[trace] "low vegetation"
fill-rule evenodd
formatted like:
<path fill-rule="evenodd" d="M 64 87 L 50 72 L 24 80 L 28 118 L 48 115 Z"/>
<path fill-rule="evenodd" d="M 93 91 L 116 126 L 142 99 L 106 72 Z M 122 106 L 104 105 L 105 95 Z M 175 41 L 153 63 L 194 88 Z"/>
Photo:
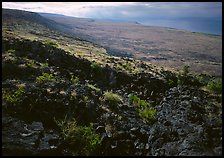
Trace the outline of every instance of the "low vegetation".
<path fill-rule="evenodd" d="M 48 45 L 55 46 L 53 47 L 58 47 L 58 44 L 55 42 L 49 40 L 45 40 L 44 43 Z"/>
<path fill-rule="evenodd" d="M 64 141 L 68 143 L 68 145 L 71 149 L 73 152 L 73 156 L 82 155 L 82 156 L 86 156 L 93 155 L 94 153 L 94 152 L 100 144 L 100 139 L 99 135 L 94 132 L 93 125 L 91 124 L 88 126 L 78 126 L 76 122 L 76 120 L 72 119 L 74 120 L 68 121 L 64 120 L 60 122 L 58 120 L 57 123 L 60 128 L 62 137 L 63 137 Z"/>
<path fill-rule="evenodd" d="M 5 101 L 9 103 L 14 104 L 18 103 L 21 99 L 24 93 L 25 93 L 25 89 L 24 86 L 20 86 L 14 93 L 7 92 L 3 92 L 3 98 Z"/>
<path fill-rule="evenodd" d="M 14 49 L 10 49 L 6 52 L 11 53 L 15 53 L 15 50 Z"/>
<path fill-rule="evenodd" d="M 88 87 L 98 92 L 100 91 L 100 88 L 96 87 L 96 86 L 91 84 L 87 84 Z"/>
<path fill-rule="evenodd" d="M 145 122 L 149 122 L 151 124 L 155 122 L 156 116 L 157 111 L 153 108 L 150 107 L 150 108 L 139 109 L 139 115 Z"/>
<path fill-rule="evenodd" d="M 210 81 L 209 81 L 207 85 L 207 88 L 214 93 L 219 94 L 223 93 L 222 92 L 222 80 L 220 79 L 214 79 Z"/>
<path fill-rule="evenodd" d="M 93 62 L 90 66 L 91 66 L 91 68 L 95 70 L 98 70 L 102 67 L 98 64 Z"/>
<path fill-rule="evenodd" d="M 79 84 L 80 82 L 79 77 L 72 75 L 71 79 L 70 79 L 73 84 Z"/>
<path fill-rule="evenodd" d="M 46 73 L 42 73 L 42 75 L 37 77 L 36 80 L 37 83 L 41 83 L 48 82 L 56 81 L 56 79 L 52 74 Z"/>
<path fill-rule="evenodd" d="M 31 68 L 35 68 L 37 66 L 34 60 L 29 60 L 29 62 L 27 62 L 27 66 Z"/>
<path fill-rule="evenodd" d="M 142 100 L 138 97 L 135 95 L 130 94 L 129 97 L 129 103 L 133 105 L 138 108 L 138 113 L 139 115 L 143 120 L 144 121 L 152 124 L 153 123 L 155 122 L 156 118 L 157 111 L 151 106 L 151 104 L 144 100 Z"/>
<path fill-rule="evenodd" d="M 121 102 L 122 102 L 123 99 L 122 98 L 120 95 L 116 94 L 111 91 L 106 91 L 103 96 L 103 98 L 104 100 L 109 102 L 113 104 L 117 104 Z"/>

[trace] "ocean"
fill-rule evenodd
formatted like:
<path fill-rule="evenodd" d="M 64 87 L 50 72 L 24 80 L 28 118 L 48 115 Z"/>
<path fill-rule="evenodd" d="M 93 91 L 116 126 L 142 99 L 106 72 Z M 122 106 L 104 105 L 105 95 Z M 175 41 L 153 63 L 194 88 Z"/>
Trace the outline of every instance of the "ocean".
<path fill-rule="evenodd" d="M 216 35 L 222 35 L 222 18 L 174 18 L 170 19 L 158 18 L 153 18 L 149 19 L 146 19 L 138 20 L 141 24 L 145 25 L 158 26 L 170 27 L 172 28 L 181 29 L 193 32 L 198 32 L 211 34 Z"/>

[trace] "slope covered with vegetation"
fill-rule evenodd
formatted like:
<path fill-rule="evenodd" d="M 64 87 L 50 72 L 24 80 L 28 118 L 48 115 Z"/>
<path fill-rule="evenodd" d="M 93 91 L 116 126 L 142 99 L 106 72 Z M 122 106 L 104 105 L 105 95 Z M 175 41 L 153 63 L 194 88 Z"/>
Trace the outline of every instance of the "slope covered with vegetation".
<path fill-rule="evenodd" d="M 222 76 L 222 36 L 213 35 L 209 34 L 192 32 L 167 27 L 151 26 L 145 26 L 137 23 L 121 21 L 122 22 L 116 22 L 109 20 L 104 20 L 83 18 L 79 18 L 68 16 L 64 16 L 48 14 L 40 14 L 47 18 L 55 21 L 66 26 L 71 33 L 100 45 L 107 49 L 111 55 L 120 56 L 131 57 L 160 66 L 170 67 L 176 70 L 181 69 L 182 65 L 190 65 L 191 71 L 199 73 L 205 72 L 211 74 L 211 75 Z"/>
<path fill-rule="evenodd" d="M 9 10 L 7 11 L 18 16 L 9 16 L 6 23 L 3 17 L 2 56 L 2 146 L 3 155 L 158 155 L 221 155 L 222 149 L 222 113 L 221 84 L 220 80 L 205 74 L 196 75 L 189 72 L 189 68 L 185 66 L 181 72 L 174 72 L 148 64 L 138 60 L 109 56 L 104 48 L 90 42 L 76 38 L 40 22 L 45 20 L 38 16 L 40 20 L 31 21 L 29 17 L 36 17 L 37 13 L 32 13 Z"/>

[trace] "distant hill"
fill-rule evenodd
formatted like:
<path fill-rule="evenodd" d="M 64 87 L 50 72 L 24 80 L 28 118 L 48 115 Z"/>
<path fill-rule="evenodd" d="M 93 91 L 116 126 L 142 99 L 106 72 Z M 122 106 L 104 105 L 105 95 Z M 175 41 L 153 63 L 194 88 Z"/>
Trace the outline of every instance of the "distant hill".
<path fill-rule="evenodd" d="M 66 33 L 70 33 L 70 31 L 67 25 L 64 25 L 60 23 L 58 23 L 52 20 L 46 18 L 42 16 L 37 13 L 24 11 L 22 10 L 10 9 L 6 9 L 2 8 L 2 22 L 3 27 L 20 27 L 20 29 L 27 29 L 26 31 L 34 29 L 35 30 L 36 25 L 43 26 L 40 28 L 50 29 L 54 31 L 60 31 Z M 59 16 L 58 14 L 57 16 Z M 25 24 L 27 25 L 24 25 Z"/>
<path fill-rule="evenodd" d="M 31 22 L 36 23 L 47 26 L 47 27 L 51 27 L 54 28 L 56 24 L 57 25 L 60 25 L 55 22 L 56 21 L 50 20 L 48 18 L 48 20 L 42 16 L 39 15 L 39 14 L 31 12 L 29 12 L 21 10 L 13 10 L 13 11 L 10 9 L 2 9 L 2 21 L 4 21 L 4 25 L 6 22 L 10 22 L 14 23 L 19 21 L 17 20 L 22 20 Z M 12 20 L 13 18 L 13 22 Z"/>
<path fill-rule="evenodd" d="M 125 23 L 136 24 L 140 24 L 139 22 L 133 21 L 128 21 L 113 19 L 100 19 L 84 18 L 80 18 L 71 16 L 61 15 L 63 14 L 48 13 L 38 12 L 38 14 L 42 15 L 40 16 L 49 17 L 62 17 L 66 18 L 67 17 L 74 18 L 88 22 L 106 22 L 111 23 L 109 22 L 116 23 Z"/>

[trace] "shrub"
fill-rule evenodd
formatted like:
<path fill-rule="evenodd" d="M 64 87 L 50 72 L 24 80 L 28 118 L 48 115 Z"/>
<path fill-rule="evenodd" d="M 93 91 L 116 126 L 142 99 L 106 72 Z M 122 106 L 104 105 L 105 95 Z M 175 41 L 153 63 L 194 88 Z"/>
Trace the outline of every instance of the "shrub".
<path fill-rule="evenodd" d="M 36 66 L 35 62 L 33 61 L 35 60 L 30 60 L 27 64 L 27 66 L 31 68 L 35 68 Z"/>
<path fill-rule="evenodd" d="M 130 94 L 129 96 L 129 100 L 130 104 L 132 104 L 137 107 L 138 107 L 138 113 L 139 115 L 145 122 L 154 123 L 156 118 L 156 113 L 157 113 L 155 109 L 152 107 L 151 107 L 150 103 L 146 102 L 148 101 L 142 100 L 138 97 L 134 95 Z"/>
<path fill-rule="evenodd" d="M 144 100 L 140 100 L 138 104 L 138 105 L 140 108 L 144 108 L 144 109 L 148 107 L 149 107 L 150 104 L 146 101 Z"/>
<path fill-rule="evenodd" d="M 98 88 L 91 84 L 87 84 L 88 87 L 98 92 L 100 91 L 100 88 Z"/>
<path fill-rule="evenodd" d="M 142 100 L 138 97 L 135 95 L 130 94 L 129 97 L 129 103 L 135 105 L 133 106 L 138 106 L 140 108 L 145 108 L 149 106 L 149 103 L 147 101 L 143 100 Z"/>
<path fill-rule="evenodd" d="M 80 82 L 79 77 L 76 76 L 75 78 L 74 75 L 72 75 L 71 80 L 72 83 L 75 84 L 79 84 Z"/>
<path fill-rule="evenodd" d="M 48 82 L 55 81 L 56 81 L 56 78 L 51 74 L 46 73 L 42 73 L 42 75 L 37 77 L 36 80 L 38 83 Z"/>
<path fill-rule="evenodd" d="M 211 79 L 212 76 L 211 76 L 207 74 L 199 74 L 195 76 L 195 77 L 202 86 L 206 86 Z"/>
<path fill-rule="evenodd" d="M 178 85 L 182 85 L 192 83 L 190 81 L 189 70 L 189 66 L 188 65 L 184 65 L 182 69 L 179 73 L 177 77 L 178 77 L 178 82 L 177 80 Z"/>
<path fill-rule="evenodd" d="M 188 65 L 184 65 L 182 70 L 182 74 L 183 76 L 187 76 L 189 73 L 189 66 Z"/>
<path fill-rule="evenodd" d="M 25 92 L 25 88 L 22 86 L 20 87 L 13 93 L 3 93 L 3 97 L 6 101 L 7 102 L 12 103 L 10 104 L 15 104 L 20 101 L 22 97 Z"/>
<path fill-rule="evenodd" d="M 123 70 L 123 67 L 121 65 L 117 65 L 116 68 L 116 69 L 121 70 Z"/>
<path fill-rule="evenodd" d="M 48 45 L 55 46 L 53 47 L 58 47 L 58 44 L 52 41 L 46 40 L 44 43 Z"/>
<path fill-rule="evenodd" d="M 210 81 L 209 81 L 207 85 L 207 88 L 211 91 L 215 93 L 220 94 L 222 93 L 222 83 L 221 79 L 214 79 Z"/>
<path fill-rule="evenodd" d="M 108 101 L 114 104 L 119 104 L 117 103 L 122 102 L 122 97 L 120 95 L 116 94 L 111 91 L 106 91 L 104 94 L 104 100 L 107 101 Z"/>
<path fill-rule="evenodd" d="M 100 138 L 98 134 L 94 133 L 93 125 L 91 123 L 90 126 L 77 126 L 77 124 L 75 120 L 71 120 L 73 121 L 65 121 L 57 122 L 57 123 L 60 128 L 63 139 L 67 142 L 69 146 L 72 150 L 74 156 L 81 155 L 89 156 L 90 155 L 94 154 L 94 152 L 96 149 L 99 144 L 100 146 Z"/>
<path fill-rule="evenodd" d="M 96 70 L 100 70 L 101 66 L 98 64 L 93 62 L 90 66 L 91 66 L 92 69 Z"/>
<path fill-rule="evenodd" d="M 152 108 L 145 108 L 143 109 L 139 109 L 138 113 L 139 111 L 139 116 L 146 122 L 152 123 L 151 124 L 155 122 L 156 116 L 156 112 L 157 114 L 156 109 Z"/>
<path fill-rule="evenodd" d="M 104 76 L 104 73 L 103 73 L 101 65 L 97 63 L 93 62 L 90 66 L 91 67 L 91 71 L 93 72 L 95 76 L 93 77 L 97 78 L 100 78 Z"/>
<path fill-rule="evenodd" d="M 135 105 L 133 106 L 138 106 L 140 100 L 141 99 L 136 96 L 131 94 L 129 94 L 129 95 L 129 103 Z"/>
<path fill-rule="evenodd" d="M 46 62 L 44 63 L 43 64 L 42 62 L 41 67 L 48 67 L 50 65 Z"/>
<path fill-rule="evenodd" d="M 6 52 L 11 53 L 15 53 L 15 50 L 14 49 L 10 49 Z"/>
<path fill-rule="evenodd" d="M 170 79 L 168 79 L 167 82 L 169 86 L 169 87 L 173 87 L 177 85 L 176 84 L 174 80 Z"/>

